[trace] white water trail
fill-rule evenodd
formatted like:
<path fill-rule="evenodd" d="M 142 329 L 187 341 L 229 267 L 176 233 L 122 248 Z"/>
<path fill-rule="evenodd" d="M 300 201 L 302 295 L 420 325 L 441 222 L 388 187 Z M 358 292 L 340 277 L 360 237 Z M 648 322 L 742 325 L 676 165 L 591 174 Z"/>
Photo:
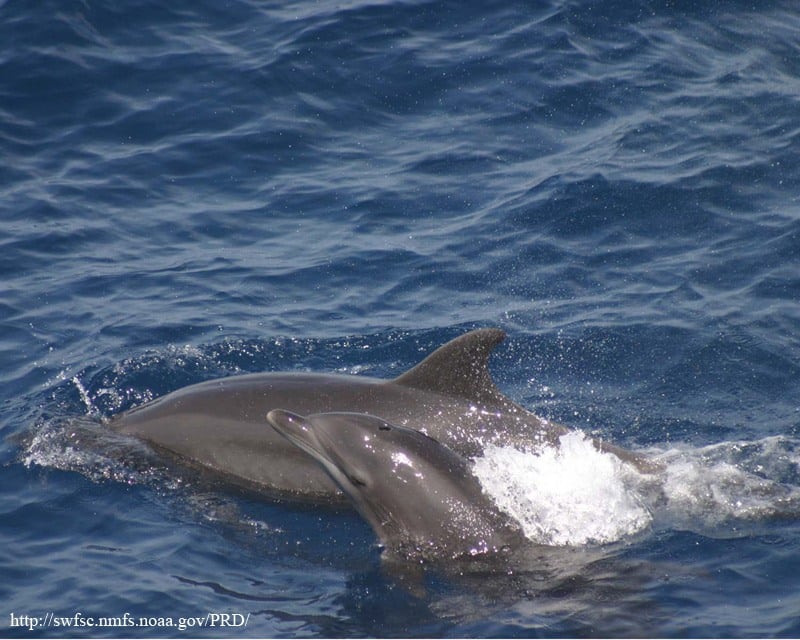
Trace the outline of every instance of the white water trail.
<path fill-rule="evenodd" d="M 473 470 L 487 492 L 501 509 L 520 522 L 526 535 L 536 543 L 561 546 L 612 543 L 654 527 L 685 529 L 717 536 L 737 535 L 745 523 L 750 524 L 772 518 L 800 518 L 800 442 L 788 437 L 776 436 L 752 442 L 728 442 L 707 447 L 654 450 L 646 452 L 663 469 L 655 474 L 641 474 L 612 454 L 598 452 L 584 433 L 574 432 L 562 436 L 559 447 L 532 451 L 521 451 L 511 447 L 490 446 L 473 462 Z"/>

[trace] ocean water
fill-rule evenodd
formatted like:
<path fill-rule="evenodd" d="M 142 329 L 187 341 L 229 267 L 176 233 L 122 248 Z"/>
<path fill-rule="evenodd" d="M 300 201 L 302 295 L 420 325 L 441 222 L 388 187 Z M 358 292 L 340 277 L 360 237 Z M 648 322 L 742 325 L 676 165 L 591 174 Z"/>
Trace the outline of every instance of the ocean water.
<path fill-rule="evenodd" d="M 794 2 L 546 1 L 532 3 L 319 1 L 133 2 L 0 0 L 0 511 L 0 635 L 17 637 L 202 636 L 344 637 L 798 636 L 800 629 L 800 17 Z M 662 471 L 645 478 L 588 446 L 578 433 L 544 454 L 492 447 L 473 463 L 485 489 L 547 549 L 538 569 L 510 575 L 459 576 L 432 570 L 414 590 L 384 569 L 372 530 L 352 512 L 271 503 L 173 467 L 145 448 L 109 438 L 101 419 L 188 384 L 238 373 L 273 370 L 322 371 L 393 377 L 450 338 L 478 326 L 500 326 L 510 334 L 490 363 L 502 392 L 540 415 L 655 458 Z"/>

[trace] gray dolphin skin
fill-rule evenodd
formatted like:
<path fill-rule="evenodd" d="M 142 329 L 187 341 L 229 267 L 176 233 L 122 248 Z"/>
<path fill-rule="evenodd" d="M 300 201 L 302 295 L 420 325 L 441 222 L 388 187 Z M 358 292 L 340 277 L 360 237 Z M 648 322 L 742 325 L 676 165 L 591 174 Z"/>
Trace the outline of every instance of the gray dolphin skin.
<path fill-rule="evenodd" d="M 489 355 L 506 336 L 501 329 L 484 328 L 471 331 L 443 345 L 410 370 L 391 380 L 321 373 L 269 373 L 234 376 L 187 386 L 109 419 L 109 426 L 117 432 L 132 435 L 188 464 L 209 470 L 232 481 L 276 498 L 324 503 L 343 498 L 337 487 L 309 455 L 263 424 L 268 411 L 279 408 L 305 415 L 340 411 L 377 415 L 391 423 L 421 430 L 464 457 L 478 456 L 489 443 L 526 447 L 558 444 L 558 437 L 568 431 L 565 427 L 543 420 L 509 400 L 496 389 L 488 369 Z M 603 443 L 596 445 L 648 471 L 648 461 L 632 453 Z"/>
<path fill-rule="evenodd" d="M 385 548 L 391 553 L 408 558 L 429 558 L 438 559 L 492 555 L 513 550 L 526 541 L 517 523 L 501 513 L 489 497 L 485 495 L 479 482 L 463 458 L 433 439 L 414 429 L 392 425 L 380 418 L 364 414 L 342 413 L 317 414 L 306 417 L 282 410 L 271 410 L 266 417 L 270 425 L 290 442 L 316 460 L 350 499 L 357 510 L 370 524 Z"/>

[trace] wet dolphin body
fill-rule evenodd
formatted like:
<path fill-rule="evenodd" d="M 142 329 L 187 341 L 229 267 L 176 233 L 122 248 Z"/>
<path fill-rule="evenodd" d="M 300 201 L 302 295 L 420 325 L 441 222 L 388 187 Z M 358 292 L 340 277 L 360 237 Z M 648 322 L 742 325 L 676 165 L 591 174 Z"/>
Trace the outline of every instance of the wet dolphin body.
<path fill-rule="evenodd" d="M 436 560 L 493 555 L 511 551 L 527 542 L 517 522 L 502 513 L 484 492 L 465 459 L 433 439 L 414 429 L 392 425 L 380 418 L 364 414 L 342 413 L 317 414 L 306 417 L 282 410 L 271 410 L 266 417 L 273 428 L 290 442 L 316 460 L 348 497 L 359 512 L 372 527 L 385 549 L 396 556 L 418 559 L 431 558 Z"/>
<path fill-rule="evenodd" d="M 276 497 L 325 503 L 341 495 L 335 485 L 310 456 L 264 425 L 266 413 L 278 407 L 304 415 L 337 411 L 375 414 L 394 424 L 420 429 L 464 457 L 478 456 L 489 443 L 523 446 L 555 444 L 567 428 L 541 419 L 506 398 L 496 389 L 488 370 L 488 360 L 493 348 L 505 338 L 503 330 L 486 328 L 471 331 L 443 345 L 410 370 L 392 380 L 346 375 L 298 373 L 267 373 L 236 376 L 190 385 L 110 419 L 109 426 L 120 433 L 133 435 L 182 460 L 224 476 L 233 481 Z M 636 455 L 604 444 L 604 448 L 642 467 L 648 464 Z"/>

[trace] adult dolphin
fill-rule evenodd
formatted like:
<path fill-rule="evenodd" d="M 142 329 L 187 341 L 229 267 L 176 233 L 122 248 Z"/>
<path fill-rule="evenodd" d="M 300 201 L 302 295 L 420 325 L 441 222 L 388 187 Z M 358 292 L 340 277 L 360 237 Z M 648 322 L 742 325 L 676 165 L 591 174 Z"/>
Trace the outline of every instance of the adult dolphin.
<path fill-rule="evenodd" d="M 313 458 L 350 499 L 357 510 L 372 527 L 386 550 L 405 559 L 452 559 L 462 557 L 490 556 L 510 551 L 527 542 L 518 523 L 501 512 L 484 491 L 465 459 L 432 438 L 414 429 L 393 425 L 378 417 L 351 413 L 329 413 L 304 416 L 278 409 L 269 412 L 266 417 L 270 425 L 290 442 Z"/>
<path fill-rule="evenodd" d="M 506 337 L 501 329 L 488 328 L 471 331 L 443 345 L 411 369 L 391 381 L 360 376 L 311 373 L 269 373 L 242 375 L 213 380 L 185 387 L 116 416 L 109 421 L 111 429 L 143 439 L 157 449 L 265 493 L 288 499 L 327 502 L 341 493 L 311 457 L 271 429 L 264 429 L 264 418 L 270 410 L 281 408 L 305 415 L 338 411 L 375 414 L 394 424 L 420 429 L 464 457 L 478 456 L 489 443 L 525 447 L 556 444 L 566 428 L 533 415 L 504 396 L 496 388 L 487 367 L 492 350 Z M 635 454 L 605 444 L 597 445 L 646 470 L 649 462 Z"/>

